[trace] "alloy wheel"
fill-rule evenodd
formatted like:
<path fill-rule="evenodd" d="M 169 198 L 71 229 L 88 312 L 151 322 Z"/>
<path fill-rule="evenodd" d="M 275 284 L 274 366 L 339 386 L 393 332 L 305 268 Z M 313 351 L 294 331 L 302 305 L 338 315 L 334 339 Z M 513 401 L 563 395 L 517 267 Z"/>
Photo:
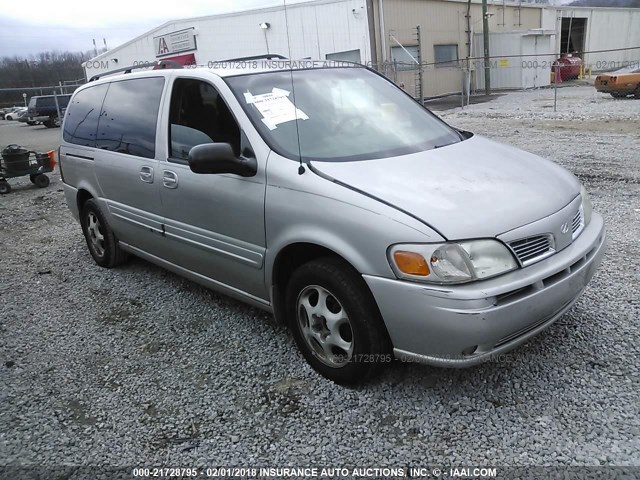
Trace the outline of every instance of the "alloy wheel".
<path fill-rule="evenodd" d="M 333 368 L 339 368 L 345 366 L 352 358 L 354 349 L 353 332 L 349 318 L 343 306 L 333 294 L 323 287 L 316 285 L 304 287 L 298 296 L 297 303 L 297 321 L 304 340 L 316 357 L 324 364 Z"/>
<path fill-rule="evenodd" d="M 103 256 L 105 251 L 104 240 L 104 236 L 102 230 L 101 225 L 95 213 L 91 211 L 87 216 L 87 229 L 91 243 L 95 251 L 98 256 Z"/>

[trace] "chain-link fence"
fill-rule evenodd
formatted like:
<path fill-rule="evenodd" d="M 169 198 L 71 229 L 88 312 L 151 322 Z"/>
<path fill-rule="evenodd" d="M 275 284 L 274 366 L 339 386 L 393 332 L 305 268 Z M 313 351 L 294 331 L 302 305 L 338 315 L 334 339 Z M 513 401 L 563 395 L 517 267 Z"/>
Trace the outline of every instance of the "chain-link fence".
<path fill-rule="evenodd" d="M 430 99 L 453 95 L 460 97 L 460 106 L 469 105 L 472 96 L 511 90 L 521 90 L 562 86 L 568 82 L 582 84 L 592 83 L 598 73 L 609 73 L 615 71 L 640 73 L 640 47 L 582 52 L 571 55 L 543 52 L 538 53 L 494 55 L 487 58 L 477 56 L 454 61 L 432 62 L 422 62 L 417 55 L 410 55 L 420 49 L 419 45 L 413 51 L 406 49 L 403 60 L 396 59 L 383 62 L 373 67 L 421 102 Z M 632 52 L 629 60 L 607 60 L 605 54 L 622 50 Z M 489 89 L 485 83 L 485 70 L 488 70 Z"/>
<path fill-rule="evenodd" d="M 0 108 L 16 106 L 27 106 L 31 97 L 35 96 L 72 94 L 77 88 L 85 83 L 86 79 L 82 78 L 65 81 L 62 81 L 57 85 L 34 87 L 22 87 L 0 88 L 0 98 L 3 98 L 0 102 Z"/>

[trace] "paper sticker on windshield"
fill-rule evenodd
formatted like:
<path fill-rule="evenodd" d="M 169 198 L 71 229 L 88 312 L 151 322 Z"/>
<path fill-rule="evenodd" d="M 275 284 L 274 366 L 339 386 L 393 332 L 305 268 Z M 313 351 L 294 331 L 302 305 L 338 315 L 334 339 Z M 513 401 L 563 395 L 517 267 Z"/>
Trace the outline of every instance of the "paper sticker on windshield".
<path fill-rule="evenodd" d="M 308 116 L 294 105 L 288 97 L 290 92 L 277 88 L 273 88 L 272 92 L 253 96 L 249 91 L 244 94 L 246 102 L 255 106 L 262 116 L 263 123 L 271 130 L 275 129 L 280 124 L 298 119 L 305 120 L 309 118 Z"/>

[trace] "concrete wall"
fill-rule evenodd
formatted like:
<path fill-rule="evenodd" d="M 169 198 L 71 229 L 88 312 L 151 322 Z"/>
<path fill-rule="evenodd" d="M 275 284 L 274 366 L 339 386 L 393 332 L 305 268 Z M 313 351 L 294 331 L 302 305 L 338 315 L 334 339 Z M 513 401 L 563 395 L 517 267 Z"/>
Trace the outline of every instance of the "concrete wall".
<path fill-rule="evenodd" d="M 469 53 L 474 51 L 474 32 L 482 32 L 482 12 L 481 3 L 477 0 L 472 1 L 470 12 L 471 46 L 468 48 L 469 37 L 467 33 L 467 1 L 419 0 L 382 0 L 384 27 L 384 35 L 381 35 L 380 8 L 381 0 L 374 0 L 374 19 L 376 35 L 376 49 L 378 53 L 378 62 L 382 63 L 391 59 L 391 47 L 396 45 L 394 38 L 404 45 L 415 45 L 415 27 L 420 25 L 422 38 L 422 62 L 434 62 L 434 45 L 443 44 L 457 44 L 459 59 L 467 57 Z M 520 6 L 509 2 L 494 2 L 489 4 L 489 31 L 496 32 L 537 29 L 542 27 L 542 9 L 525 5 Z M 428 66 L 424 71 L 422 94 L 427 97 L 461 91 L 463 76 L 460 68 Z M 403 83 L 410 94 L 415 90 L 416 75 L 412 72 L 400 72 L 397 76 L 397 81 Z M 471 65 L 471 69 L 482 68 L 478 61 Z M 503 52 L 491 51 L 497 56 Z"/>

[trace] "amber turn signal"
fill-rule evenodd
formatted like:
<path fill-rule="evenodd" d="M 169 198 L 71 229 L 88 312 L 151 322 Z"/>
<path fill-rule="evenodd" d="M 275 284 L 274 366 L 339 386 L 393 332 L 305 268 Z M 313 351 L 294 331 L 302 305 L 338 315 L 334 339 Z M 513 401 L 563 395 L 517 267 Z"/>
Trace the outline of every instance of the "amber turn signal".
<path fill-rule="evenodd" d="M 415 252 L 401 251 L 395 251 L 393 255 L 395 263 L 399 270 L 403 273 L 411 275 L 424 276 L 428 276 L 430 272 L 427 262 L 423 256 Z"/>

